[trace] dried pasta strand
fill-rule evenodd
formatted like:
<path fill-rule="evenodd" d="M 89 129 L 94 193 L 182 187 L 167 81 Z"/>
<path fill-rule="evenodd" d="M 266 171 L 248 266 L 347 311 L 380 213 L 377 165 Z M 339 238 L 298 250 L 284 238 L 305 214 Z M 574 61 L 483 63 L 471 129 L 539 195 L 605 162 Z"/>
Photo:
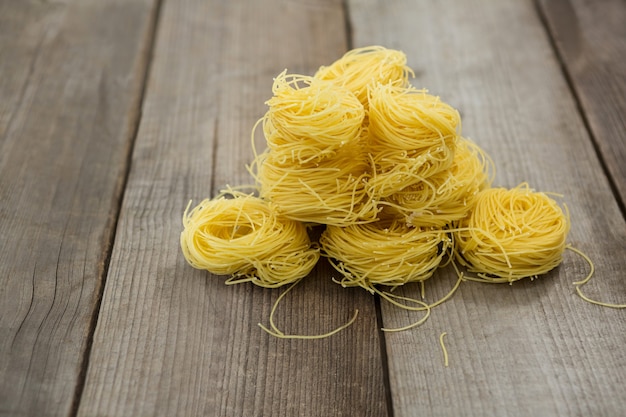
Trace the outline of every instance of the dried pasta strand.
<path fill-rule="evenodd" d="M 448 367 L 449 363 L 448 358 L 448 353 L 446 347 L 444 343 L 444 338 L 447 334 L 447 332 L 442 332 L 440 335 L 439 339 L 440 345 L 442 349 L 444 361 L 444 366 L 447 367 Z"/>
<path fill-rule="evenodd" d="M 272 336 L 283 339 L 320 339 L 329 337 L 339 332 L 352 325 L 356 320 L 359 312 L 357 308 L 353 316 L 348 322 L 329 332 L 317 335 L 308 335 L 286 334 L 277 327 L 274 321 L 274 315 L 280 302 L 288 292 L 292 290 L 299 281 L 296 281 L 281 294 L 279 296 L 275 302 L 271 310 L 269 320 L 271 329 L 258 322 L 259 327 Z"/>
<path fill-rule="evenodd" d="M 457 268 L 458 278 L 453 287 L 449 292 L 440 299 L 432 303 L 428 304 L 422 301 L 409 297 L 403 297 L 392 294 L 388 292 L 381 291 L 375 288 L 375 292 L 387 301 L 403 309 L 413 311 L 427 311 L 427 315 L 419 320 L 408 325 L 396 328 L 384 328 L 380 330 L 388 332 L 393 332 L 404 331 L 418 326 L 424 323 L 428 318 L 432 309 L 442 304 L 451 298 L 457 290 L 464 279 L 462 273 L 459 273 Z M 420 305 L 420 307 L 410 307 L 404 304 L 395 301 L 396 299 L 407 301 Z M 422 280 L 419 284 L 423 284 Z"/>
<path fill-rule="evenodd" d="M 384 327 L 380 329 L 385 332 L 399 332 L 408 330 L 421 325 L 427 321 L 431 313 L 431 306 L 425 302 L 407 297 L 397 296 L 387 292 L 383 292 L 375 289 L 376 292 L 387 301 L 405 310 L 420 311 L 426 311 L 425 315 L 419 320 L 405 326 L 394 328 Z M 419 307 L 410 307 L 404 304 L 398 303 L 395 299 L 411 302 L 419 305 Z"/>
<path fill-rule="evenodd" d="M 580 298 L 589 303 L 605 307 L 614 308 L 619 309 L 626 308 L 626 304 L 621 304 L 609 303 L 595 300 L 588 297 L 582 292 L 581 287 L 588 283 L 594 274 L 595 270 L 595 267 L 592 261 L 585 253 L 578 249 L 568 244 L 566 248 L 572 251 L 580 256 L 588 263 L 590 267 L 590 271 L 587 276 L 583 279 L 572 284 L 575 286 L 576 291 Z"/>

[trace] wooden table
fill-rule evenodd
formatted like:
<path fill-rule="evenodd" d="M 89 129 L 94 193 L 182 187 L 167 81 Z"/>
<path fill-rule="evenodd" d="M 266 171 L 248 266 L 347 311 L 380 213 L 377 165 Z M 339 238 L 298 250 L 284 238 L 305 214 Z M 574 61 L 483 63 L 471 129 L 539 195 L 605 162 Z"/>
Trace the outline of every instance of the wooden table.
<path fill-rule="evenodd" d="M 227 286 L 224 278 L 188 267 L 180 251 L 181 216 L 188 201 L 213 196 L 221 187 L 252 182 L 244 166 L 251 161 L 250 132 L 271 94 L 271 79 L 281 71 L 310 74 L 354 47 L 377 44 L 404 51 L 416 73 L 413 85 L 427 88 L 461 111 L 464 135 L 471 137 L 496 160 L 496 185 L 511 187 L 527 180 L 534 189 L 561 193 L 573 220 L 568 242 L 591 257 L 597 272 L 585 289 L 588 296 L 614 303 L 626 303 L 626 76 L 626 7 L 623 1 L 543 0 L 536 1 L 281 0 L 111 0 L 21 1 L 1 0 L 0 15 L 0 416 L 620 416 L 626 413 L 626 311 L 590 305 L 576 296 L 572 282 L 584 277 L 589 268 L 583 259 L 568 250 L 560 267 L 538 280 L 495 286 L 464 281 L 453 299 L 433 310 L 430 319 L 420 327 L 400 333 L 382 333 L 380 327 L 406 325 L 420 316 L 394 307 L 358 288 L 345 289 L 331 281 L 334 271 L 323 261 L 280 305 L 275 319 L 286 332 L 322 333 L 345 323 L 358 308 L 358 321 L 340 333 L 322 340 L 281 340 L 260 330 L 280 292 L 247 284 Z M 455 279 L 453 270 L 441 269 L 427 286 L 427 298 L 434 300 L 446 293 Z M 439 335 L 445 331 L 450 366 L 444 367 Z M 401 293 L 416 296 L 420 289 L 408 285 Z"/>

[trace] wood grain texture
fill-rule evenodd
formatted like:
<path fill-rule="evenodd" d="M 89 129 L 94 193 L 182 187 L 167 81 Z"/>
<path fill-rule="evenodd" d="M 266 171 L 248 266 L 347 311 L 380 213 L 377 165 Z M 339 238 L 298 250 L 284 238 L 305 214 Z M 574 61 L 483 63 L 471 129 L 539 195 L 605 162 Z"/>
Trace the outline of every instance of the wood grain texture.
<path fill-rule="evenodd" d="M 626 207 L 626 137 L 626 3 L 620 0 L 607 0 L 592 2 L 576 0 L 538 1 L 540 11 L 545 20 L 589 125 L 594 138 L 621 200 L 622 208 Z"/>
<path fill-rule="evenodd" d="M 283 300 L 276 315 L 277 324 L 288 333 L 315 334 L 326 332 L 348 321 L 357 307 L 360 313 L 356 324 L 331 338 L 316 341 L 280 340 L 265 334 L 256 324 L 268 321 L 270 308 L 282 290 L 268 290 L 249 285 L 225 286 L 225 279 L 187 266 L 179 247 L 182 214 L 188 201 L 212 197 L 222 186 L 248 184 L 252 181 L 244 166 L 252 160 L 249 131 L 266 109 L 263 102 L 271 96 L 272 78 L 286 68 L 293 72 L 312 73 L 318 66 L 338 58 L 346 50 L 343 10 L 339 1 L 316 2 L 184 0 L 163 2 L 157 40 L 129 181 L 122 208 L 79 416 L 206 416 L 255 416 L 338 415 L 378 416 L 387 414 L 374 299 L 360 291 L 345 290 L 330 281 L 331 268 L 324 262 Z"/>
<path fill-rule="evenodd" d="M 137 112 L 145 64 L 144 50 L 149 39 L 151 1 L 115 2 L 111 1 L 53 2 L 17 2 L 1 1 L 0 6 L 0 172 L 0 380 L 0 415 L 66 416 L 72 408 L 90 332 L 120 199 Z"/>
<path fill-rule="evenodd" d="M 527 180 L 535 189 L 561 193 L 571 213 L 572 227 L 568 241 L 588 254 L 598 268 L 594 279 L 585 289 L 592 298 L 625 303 L 626 287 L 622 272 L 626 261 L 626 227 L 575 103 L 532 1 L 448 1 L 434 2 L 353 0 L 350 5 L 354 45 L 380 44 L 404 50 L 417 74 L 414 85 L 427 88 L 461 111 L 464 134 L 479 143 L 494 159 L 497 166 L 496 185 L 511 187 Z M 622 386 L 626 368 L 626 312 L 587 304 L 576 296 L 571 282 L 583 278 L 589 268 L 581 258 L 567 251 L 562 266 L 538 280 L 519 282 L 511 286 L 464 283 L 453 299 L 433 311 L 427 324 L 411 331 L 386 335 L 394 416 L 430 415 L 434 416 L 621 415 L 626 407 Z M 452 270 L 441 270 L 426 287 L 428 300 L 436 300 L 451 287 L 455 277 Z M 420 317 L 382 304 L 384 324 L 391 327 L 407 324 Z M 446 330 L 450 367 L 444 367 L 438 336 Z M 418 288 L 405 287 L 400 294 L 418 297 Z"/>

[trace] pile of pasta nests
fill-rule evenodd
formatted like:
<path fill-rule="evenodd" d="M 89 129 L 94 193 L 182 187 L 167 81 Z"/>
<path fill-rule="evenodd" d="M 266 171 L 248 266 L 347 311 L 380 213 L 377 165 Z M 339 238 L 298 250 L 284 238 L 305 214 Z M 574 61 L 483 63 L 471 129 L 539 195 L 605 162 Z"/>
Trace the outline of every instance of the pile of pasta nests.
<path fill-rule="evenodd" d="M 216 196 L 184 211 L 180 245 L 189 265 L 220 275 L 229 275 L 228 284 L 247 282 L 271 288 L 295 283 L 308 275 L 321 257 L 327 258 L 340 276 L 333 279 L 345 287 L 358 286 L 394 301 L 392 294 L 378 289 L 428 280 L 439 267 L 452 263 L 459 272 L 459 280 L 471 279 L 486 282 L 510 282 L 544 274 L 560 264 L 570 226 L 569 212 L 546 194 L 532 190 L 526 182 L 510 189 L 492 187 L 495 171 L 492 161 L 478 145 L 462 135 L 459 111 L 425 90 L 415 88 L 408 82 L 413 73 L 403 52 L 378 46 L 353 49 L 331 65 L 323 66 L 312 76 L 283 72 L 274 79 L 267 112 L 252 129 L 252 148 L 256 131 L 261 128 L 268 147 L 256 155 L 248 168 L 256 183 L 254 193 L 226 187 Z M 311 241 L 310 229 L 319 226 L 325 228 L 317 241 Z M 415 309 L 430 309 L 423 303 Z"/>

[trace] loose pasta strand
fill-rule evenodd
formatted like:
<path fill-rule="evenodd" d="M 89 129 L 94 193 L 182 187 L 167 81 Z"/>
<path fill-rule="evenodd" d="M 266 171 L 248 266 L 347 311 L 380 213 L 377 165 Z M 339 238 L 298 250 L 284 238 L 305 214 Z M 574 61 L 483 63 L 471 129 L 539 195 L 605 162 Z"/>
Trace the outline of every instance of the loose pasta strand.
<path fill-rule="evenodd" d="M 283 339 L 319 339 L 329 337 L 352 325 L 356 321 L 358 314 L 358 309 L 356 309 L 354 315 L 348 322 L 329 332 L 317 335 L 308 335 L 286 334 L 277 327 L 274 321 L 274 315 L 280 302 L 295 286 L 300 281 L 296 281 L 281 294 L 279 296 L 275 302 L 271 310 L 269 320 L 271 329 L 258 322 L 258 325 L 267 333 L 275 337 Z"/>
<path fill-rule="evenodd" d="M 440 335 L 439 339 L 440 345 L 442 349 L 444 361 L 444 366 L 447 367 L 448 367 L 449 363 L 448 358 L 448 353 L 446 347 L 444 343 L 444 338 L 447 334 L 447 332 L 442 332 Z"/>
<path fill-rule="evenodd" d="M 403 309 L 413 311 L 422 311 L 426 310 L 427 312 L 426 316 L 415 322 L 398 328 L 382 328 L 383 331 L 391 332 L 404 331 L 419 326 L 424 323 L 425 323 L 429 316 L 431 311 L 436 307 L 451 299 L 458 289 L 461 283 L 464 279 L 462 272 L 460 274 L 457 268 L 458 277 L 452 289 L 448 293 L 438 300 L 429 304 L 419 300 L 409 297 L 403 297 L 395 295 L 385 291 L 381 291 L 375 288 L 374 291 L 387 301 L 396 306 Z M 419 307 L 410 307 L 405 304 L 397 302 L 396 300 L 408 301 L 419 305 Z M 420 284 L 424 284 L 422 280 Z"/>
<path fill-rule="evenodd" d="M 581 287 L 588 283 L 594 274 L 595 271 L 595 267 L 591 259 L 585 253 L 578 249 L 570 245 L 567 245 L 566 248 L 577 254 L 583 258 L 590 266 L 590 270 L 587 276 L 583 279 L 579 281 L 574 282 L 573 284 L 575 287 L 576 291 L 580 298 L 589 303 L 605 307 L 620 309 L 622 308 L 626 308 L 626 304 L 621 304 L 609 303 L 595 300 L 588 297 L 582 292 Z"/>
<path fill-rule="evenodd" d="M 399 332 L 408 330 L 421 325 L 427 321 L 431 313 L 431 306 L 425 302 L 407 297 L 400 297 L 387 292 L 383 292 L 376 289 L 374 290 L 385 300 L 405 310 L 422 311 L 426 312 L 424 316 L 419 320 L 408 325 L 395 328 L 384 327 L 380 329 L 385 332 Z M 397 302 L 396 299 L 417 304 L 420 307 L 410 307 L 405 304 Z"/>

